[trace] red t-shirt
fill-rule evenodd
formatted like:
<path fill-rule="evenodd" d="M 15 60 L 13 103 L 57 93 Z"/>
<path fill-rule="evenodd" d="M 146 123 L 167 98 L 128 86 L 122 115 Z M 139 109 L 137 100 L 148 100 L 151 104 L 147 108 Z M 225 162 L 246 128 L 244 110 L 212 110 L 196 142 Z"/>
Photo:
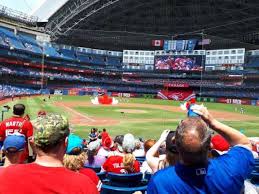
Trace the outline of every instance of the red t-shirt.
<path fill-rule="evenodd" d="M 102 191 L 101 190 L 102 183 L 99 178 L 93 170 L 88 168 L 83 168 L 79 170 L 79 173 L 86 175 L 89 179 L 93 181 L 93 182 L 96 186 L 98 190 L 98 191 Z"/>
<path fill-rule="evenodd" d="M 0 194 L 8 194 L 6 193 L 15 194 L 45 194 L 49 193 L 62 194 L 98 194 L 96 186 L 87 176 L 69 170 L 63 167 L 45 167 L 34 163 L 28 164 L 20 164 L 11 166 L 4 169 L 0 171 L 0 184 L 1 182 L 0 190 Z"/>
<path fill-rule="evenodd" d="M 121 156 L 112 156 L 108 158 L 103 165 L 103 169 L 107 172 L 120 173 L 118 174 L 127 173 L 135 173 L 140 172 L 140 163 L 136 160 L 134 161 L 133 168 L 131 171 L 132 172 L 127 172 L 124 168 L 123 161 L 123 157 Z"/>
<path fill-rule="evenodd" d="M 0 136 L 3 142 L 5 138 L 5 137 L 11 134 L 15 133 L 19 133 L 25 135 L 26 139 L 26 140 L 31 137 L 33 136 L 33 127 L 30 121 L 18 116 L 12 116 L 12 117 L 3 121 L 0 125 Z M 22 163 L 28 158 L 29 154 L 28 146 L 26 142 L 26 145 L 22 156 L 21 157 L 20 162 Z"/>
<path fill-rule="evenodd" d="M 6 136 L 16 132 L 20 133 L 24 135 L 25 135 L 26 139 L 31 138 L 29 137 L 33 136 L 33 127 L 30 121 L 24 119 L 24 118 L 16 116 L 14 116 L 10 118 L 3 121 L 0 126 L 0 137 L 4 138 L 2 139 L 4 140 Z"/>

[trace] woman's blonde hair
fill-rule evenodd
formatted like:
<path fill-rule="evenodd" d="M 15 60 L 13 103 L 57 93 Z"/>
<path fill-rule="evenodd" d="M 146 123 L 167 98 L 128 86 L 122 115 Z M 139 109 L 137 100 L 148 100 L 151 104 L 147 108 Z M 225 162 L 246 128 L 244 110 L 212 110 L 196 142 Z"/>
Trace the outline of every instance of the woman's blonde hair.
<path fill-rule="evenodd" d="M 135 160 L 136 160 L 134 155 L 132 154 L 125 154 L 123 158 L 123 162 L 124 168 L 127 172 L 127 173 L 131 173 L 135 171 L 134 166 L 134 164 Z"/>
<path fill-rule="evenodd" d="M 82 152 L 78 155 L 71 155 L 65 154 L 64 158 L 63 159 L 64 166 L 69 169 L 73 171 L 77 171 L 83 167 L 85 162 L 87 158 L 87 154 L 84 152 Z"/>

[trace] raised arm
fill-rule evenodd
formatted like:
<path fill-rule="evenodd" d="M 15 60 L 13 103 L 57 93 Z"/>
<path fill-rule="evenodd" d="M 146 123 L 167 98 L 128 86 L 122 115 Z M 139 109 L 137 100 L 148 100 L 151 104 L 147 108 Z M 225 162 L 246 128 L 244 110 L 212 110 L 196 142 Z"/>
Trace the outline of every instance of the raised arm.
<path fill-rule="evenodd" d="M 159 148 L 160 147 L 162 143 L 164 143 L 170 130 L 165 130 L 161 135 L 159 140 L 150 148 L 146 154 L 146 160 L 148 164 L 154 173 L 155 172 L 158 170 L 159 158 L 155 157 L 156 153 L 158 152 Z"/>
<path fill-rule="evenodd" d="M 207 108 L 202 105 L 194 105 L 193 107 L 192 105 L 192 110 L 196 113 L 200 115 L 201 117 L 210 127 L 212 129 L 221 135 L 229 142 L 231 146 L 240 145 L 244 145 L 250 148 L 251 150 L 251 144 L 248 138 L 243 134 L 237 130 L 222 123 L 217 120 L 211 115 L 207 109 Z"/>

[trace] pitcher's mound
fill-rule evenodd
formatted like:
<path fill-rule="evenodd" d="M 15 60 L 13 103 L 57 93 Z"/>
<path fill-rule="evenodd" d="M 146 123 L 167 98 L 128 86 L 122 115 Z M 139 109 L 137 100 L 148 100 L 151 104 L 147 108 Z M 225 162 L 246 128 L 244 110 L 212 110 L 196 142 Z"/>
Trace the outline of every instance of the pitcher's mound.
<path fill-rule="evenodd" d="M 148 112 L 144 110 L 132 109 L 118 109 L 114 111 L 124 113 L 128 113 L 139 114 L 146 113 Z"/>

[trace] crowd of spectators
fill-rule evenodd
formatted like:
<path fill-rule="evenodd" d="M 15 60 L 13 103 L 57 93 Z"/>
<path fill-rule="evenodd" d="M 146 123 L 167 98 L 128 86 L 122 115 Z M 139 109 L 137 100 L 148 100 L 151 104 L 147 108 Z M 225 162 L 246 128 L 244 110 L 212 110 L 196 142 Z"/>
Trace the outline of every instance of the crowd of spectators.
<path fill-rule="evenodd" d="M 25 88 L 19 87 L 8 85 L 0 85 L 0 96 L 10 97 L 14 96 L 31 95 L 35 95 L 40 94 L 40 91 L 39 90 L 35 90 L 30 88 Z"/>
<path fill-rule="evenodd" d="M 255 143 L 238 131 L 216 120 L 204 106 L 196 105 L 192 106 L 192 111 L 199 115 L 181 120 L 176 130 L 164 130 L 158 140 L 137 138 L 132 134 L 122 134 L 112 138 L 106 129 L 100 131 L 96 128 L 91 129 L 88 139 L 83 139 L 70 131 L 67 118 L 61 115 L 40 111 L 37 118 L 32 121 L 25 114 L 25 106 L 17 103 L 13 108 L 13 116 L 3 121 L 0 126 L 0 138 L 4 160 L 3 165 L 0 169 L 0 194 L 9 193 L 15 194 L 36 193 L 103 193 L 103 185 L 112 184 L 106 179 L 101 178 L 100 174 L 137 174 L 150 175 L 151 179 L 146 181 L 147 193 L 247 193 L 256 192 L 256 186 L 252 185 L 248 178 L 255 165 L 254 158 L 258 158 L 258 153 L 251 148 Z"/>

